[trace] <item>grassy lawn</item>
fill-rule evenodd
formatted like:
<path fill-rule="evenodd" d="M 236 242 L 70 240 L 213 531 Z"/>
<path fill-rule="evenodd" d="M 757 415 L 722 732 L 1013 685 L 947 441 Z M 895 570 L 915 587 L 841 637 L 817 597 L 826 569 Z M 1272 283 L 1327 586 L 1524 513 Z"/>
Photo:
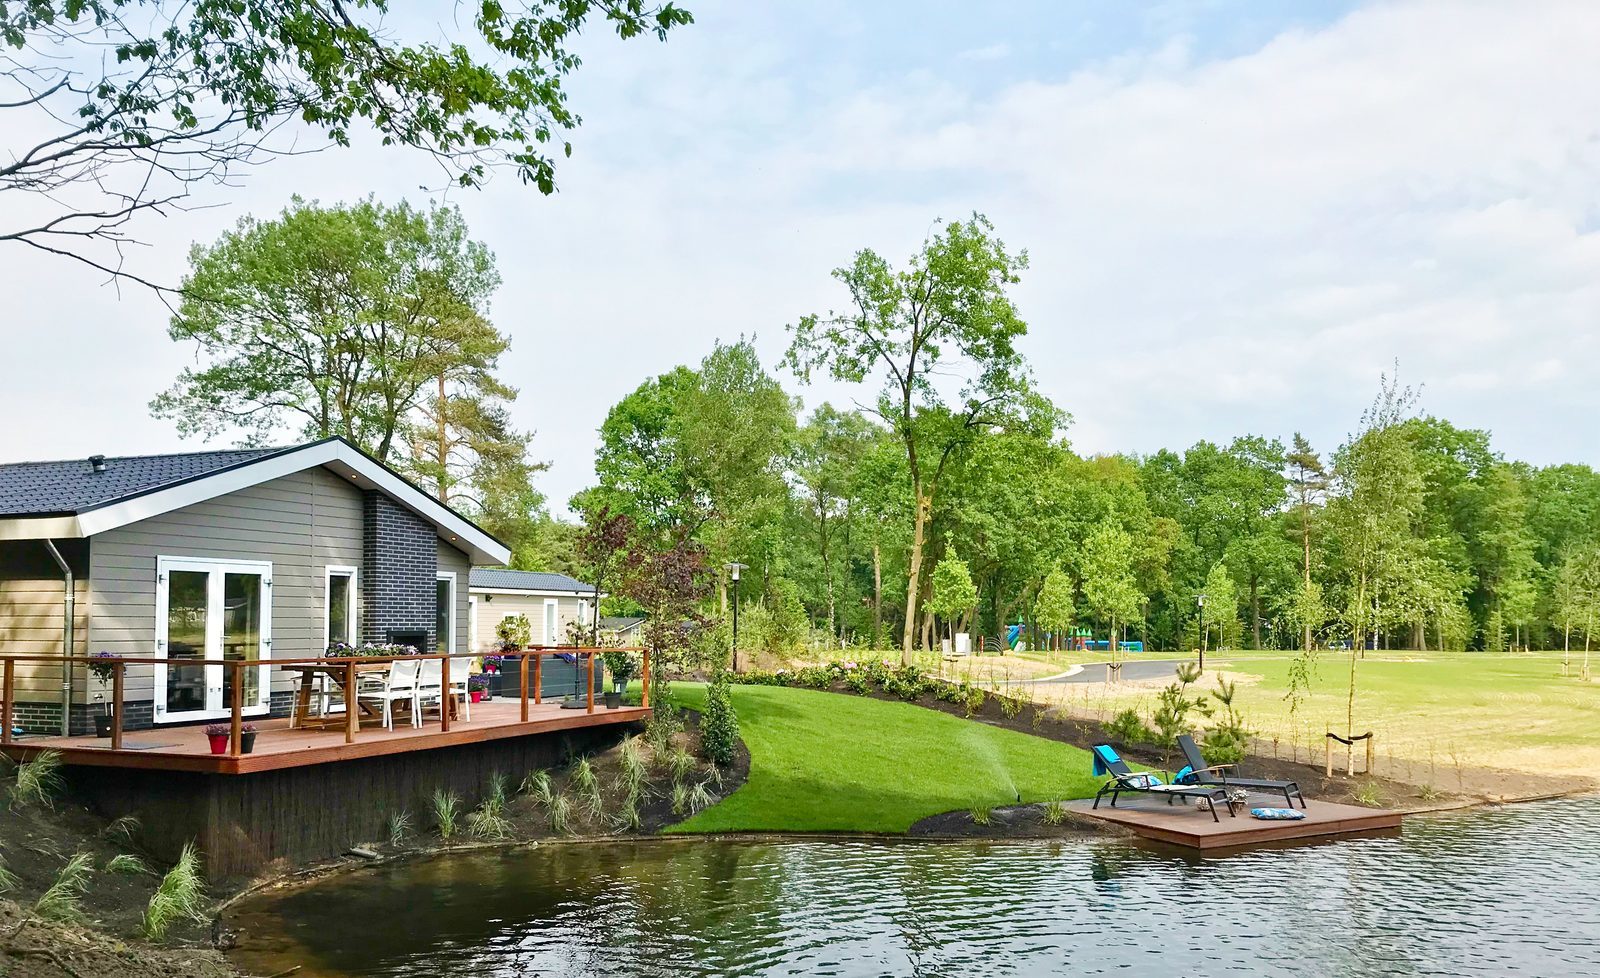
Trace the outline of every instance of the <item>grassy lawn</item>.
<path fill-rule="evenodd" d="M 1357 665 L 1355 732 L 1375 731 L 1380 761 L 1394 765 L 1387 773 L 1416 782 L 1451 788 L 1458 768 L 1494 768 L 1510 771 L 1593 777 L 1600 773 L 1600 686 L 1560 676 L 1560 654 L 1369 652 Z M 1336 651 L 1322 652 L 1310 696 L 1291 717 L 1285 697 L 1291 655 L 1281 652 L 1226 652 L 1207 655 L 1208 672 L 1219 669 L 1238 681 L 1238 698 L 1249 724 L 1268 745 L 1276 737 L 1285 756 L 1292 750 L 1320 759 L 1325 730 L 1345 731 L 1350 654 Z M 1097 683 L 1051 690 L 1052 697 L 1080 715 L 1108 718 L 1129 705 L 1147 717 L 1154 704 L 1157 684 L 1126 684 L 1114 690 Z M 1209 676 L 1198 687 L 1213 688 Z"/>
<path fill-rule="evenodd" d="M 903 832 L 922 817 L 978 805 L 999 806 L 1015 802 L 1018 793 L 1027 802 L 1092 796 L 1098 786 L 1086 751 L 1044 739 L 993 727 L 908 704 L 808 690 L 736 685 L 733 692 L 742 737 L 752 755 L 750 779 L 729 797 L 673 829 L 680 832 L 766 831 L 830 831 Z M 704 686 L 674 683 L 675 699 L 695 709 L 704 702 Z"/>

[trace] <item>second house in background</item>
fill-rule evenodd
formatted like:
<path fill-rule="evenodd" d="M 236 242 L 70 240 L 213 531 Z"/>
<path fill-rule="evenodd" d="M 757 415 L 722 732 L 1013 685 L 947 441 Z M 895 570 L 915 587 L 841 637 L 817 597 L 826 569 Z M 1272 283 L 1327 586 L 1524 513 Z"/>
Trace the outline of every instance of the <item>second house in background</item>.
<path fill-rule="evenodd" d="M 591 623 L 595 591 L 593 586 L 563 574 L 477 567 L 472 569 L 469 582 L 469 645 L 477 652 L 490 651 L 497 641 L 497 629 L 504 618 L 521 614 L 526 616 L 530 624 L 530 642 L 535 645 L 571 644 L 569 628 L 579 623 Z"/>

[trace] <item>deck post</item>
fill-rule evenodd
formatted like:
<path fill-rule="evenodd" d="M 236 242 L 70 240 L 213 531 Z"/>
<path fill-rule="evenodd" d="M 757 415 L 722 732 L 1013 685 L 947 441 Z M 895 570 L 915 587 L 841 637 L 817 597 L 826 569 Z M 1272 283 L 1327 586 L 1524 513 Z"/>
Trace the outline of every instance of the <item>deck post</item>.
<path fill-rule="evenodd" d="M 4 661 L 3 679 L 0 683 L 0 695 L 4 695 L 0 702 L 0 743 L 10 744 L 12 740 L 15 663 L 13 659 L 8 658 Z"/>
<path fill-rule="evenodd" d="M 533 653 L 534 661 L 534 686 L 533 701 L 536 705 L 541 702 L 542 690 L 541 674 L 543 654 L 542 650 L 538 650 Z M 524 663 L 524 671 L 526 668 L 526 663 Z"/>
<path fill-rule="evenodd" d="M 230 756 L 237 757 L 241 755 L 242 749 L 242 700 L 243 688 L 241 663 L 237 659 L 230 667 L 232 683 L 232 694 L 229 751 Z"/>
<path fill-rule="evenodd" d="M 356 692 L 357 688 L 356 684 L 357 680 L 355 663 L 347 660 L 345 670 L 344 697 L 345 701 L 346 723 L 345 740 L 347 744 L 355 742 L 359 721 L 359 698 Z"/>
<path fill-rule="evenodd" d="M 594 687 L 595 681 L 595 652 L 591 649 L 588 654 L 587 708 L 587 712 L 593 714 L 595 707 Z"/>
<path fill-rule="evenodd" d="M 122 713 L 126 662 L 118 661 L 112 665 L 112 692 L 111 743 L 112 750 L 118 750 L 122 749 L 123 725 Z"/>
<path fill-rule="evenodd" d="M 450 728 L 450 713 L 454 703 L 453 694 L 450 687 L 450 658 L 446 656 L 441 659 L 441 732 L 448 732 Z"/>
<path fill-rule="evenodd" d="M 528 676 L 527 667 L 528 663 L 526 653 L 521 658 L 519 667 L 520 720 L 524 723 L 529 722 Z"/>
<path fill-rule="evenodd" d="M 650 707 L 650 687 L 651 683 L 650 664 L 650 651 L 647 645 L 642 651 L 641 677 L 642 681 L 642 706 L 646 708 Z"/>

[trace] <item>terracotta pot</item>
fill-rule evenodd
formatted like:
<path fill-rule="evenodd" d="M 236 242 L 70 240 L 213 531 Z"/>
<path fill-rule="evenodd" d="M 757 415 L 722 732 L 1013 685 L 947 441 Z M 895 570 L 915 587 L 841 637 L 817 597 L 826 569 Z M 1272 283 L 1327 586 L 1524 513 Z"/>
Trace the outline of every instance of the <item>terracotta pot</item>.
<path fill-rule="evenodd" d="M 229 747 L 230 735 L 226 734 L 208 735 L 209 746 L 212 754 L 224 754 L 228 752 Z"/>

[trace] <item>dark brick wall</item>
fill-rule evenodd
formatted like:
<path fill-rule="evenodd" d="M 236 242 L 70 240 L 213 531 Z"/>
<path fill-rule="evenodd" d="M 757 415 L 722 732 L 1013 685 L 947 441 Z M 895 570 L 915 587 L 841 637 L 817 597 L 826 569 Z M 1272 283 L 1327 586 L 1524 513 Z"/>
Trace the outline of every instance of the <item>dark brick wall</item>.
<path fill-rule="evenodd" d="M 364 494 L 361 637 L 364 642 L 384 642 L 392 629 L 426 630 L 429 650 L 436 646 L 437 535 L 433 526 L 380 492 L 368 491 Z"/>

